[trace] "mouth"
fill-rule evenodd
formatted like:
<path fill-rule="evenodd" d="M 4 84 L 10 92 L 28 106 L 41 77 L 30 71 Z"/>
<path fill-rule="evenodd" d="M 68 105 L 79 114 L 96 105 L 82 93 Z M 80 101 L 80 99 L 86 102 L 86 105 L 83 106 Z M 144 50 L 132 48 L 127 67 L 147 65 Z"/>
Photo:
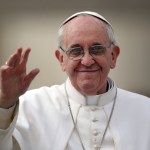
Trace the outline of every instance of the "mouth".
<path fill-rule="evenodd" d="M 95 72 L 99 71 L 99 69 L 97 70 L 77 70 L 77 72 Z"/>
<path fill-rule="evenodd" d="M 95 72 L 102 70 L 99 68 L 92 68 L 94 69 L 90 68 L 80 68 L 75 71 L 80 72 L 92 72 L 90 73 Z"/>

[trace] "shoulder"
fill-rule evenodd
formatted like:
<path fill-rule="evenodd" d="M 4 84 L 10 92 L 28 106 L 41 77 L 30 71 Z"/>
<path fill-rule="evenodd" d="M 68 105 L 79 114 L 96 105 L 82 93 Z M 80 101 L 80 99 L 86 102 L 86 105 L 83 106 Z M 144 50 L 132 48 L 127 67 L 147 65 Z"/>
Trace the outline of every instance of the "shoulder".
<path fill-rule="evenodd" d="M 65 101 L 65 98 L 62 97 L 65 97 L 64 86 L 64 84 L 61 85 L 54 85 L 50 87 L 44 86 L 40 88 L 27 91 L 26 93 L 19 98 L 20 100 L 20 104 L 23 105 L 31 105 L 40 107 L 44 106 L 43 107 L 50 105 L 49 106 L 59 105 Z"/>
<path fill-rule="evenodd" d="M 124 105 L 128 105 L 127 106 L 136 108 L 136 107 L 140 108 L 144 106 L 144 108 L 148 108 L 150 111 L 150 98 L 146 96 L 136 93 L 132 92 L 122 89 L 119 89 L 118 87 L 118 92 L 117 99 L 120 101 L 118 102 Z"/>
<path fill-rule="evenodd" d="M 150 98 L 146 96 L 136 93 L 122 89 L 118 88 L 118 95 L 119 97 L 123 97 L 129 99 L 139 99 L 150 100 Z"/>
<path fill-rule="evenodd" d="M 150 98 L 136 93 L 121 89 L 118 88 L 117 91 L 117 97 L 114 109 L 114 124 L 117 126 L 122 126 L 124 129 L 121 131 L 126 131 L 127 128 L 130 133 L 137 132 L 138 130 L 141 134 L 143 130 L 138 129 L 139 125 L 141 129 L 144 129 L 149 132 L 150 120 L 150 116 L 149 118 L 150 112 Z"/>
<path fill-rule="evenodd" d="M 48 87 L 49 86 L 44 86 L 37 89 L 33 89 L 28 91 L 23 95 L 21 96 L 37 96 L 35 95 L 41 96 L 45 95 L 49 96 L 59 94 L 57 93 L 62 93 L 63 89 L 62 91 L 63 87 L 63 83 L 62 85 L 55 85 Z"/>

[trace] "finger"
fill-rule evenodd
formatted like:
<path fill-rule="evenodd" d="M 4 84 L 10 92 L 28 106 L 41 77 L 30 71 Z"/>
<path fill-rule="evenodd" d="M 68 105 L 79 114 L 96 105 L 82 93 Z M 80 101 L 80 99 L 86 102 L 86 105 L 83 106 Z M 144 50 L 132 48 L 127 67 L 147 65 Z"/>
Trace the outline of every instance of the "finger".
<path fill-rule="evenodd" d="M 33 80 L 37 75 L 37 74 L 41 71 L 37 68 L 33 70 L 27 75 L 26 76 L 24 80 L 24 84 L 23 87 L 24 91 L 27 90 Z"/>
<path fill-rule="evenodd" d="M 7 69 L 8 71 L 9 66 L 5 65 L 4 65 L 0 67 L 0 82 L 3 78 L 4 79 L 5 76 L 6 78 Z"/>
<path fill-rule="evenodd" d="M 28 60 L 29 54 L 31 50 L 29 47 L 28 49 L 26 49 L 22 56 L 21 61 L 20 59 L 20 64 L 26 65 Z"/>
<path fill-rule="evenodd" d="M 19 50 L 18 48 L 17 55 L 18 55 L 14 64 L 14 66 L 18 65 L 20 63 L 22 52 L 23 51 L 21 47 Z"/>
<path fill-rule="evenodd" d="M 20 59 L 22 51 L 22 48 L 19 48 L 16 52 L 9 57 L 6 63 L 7 66 L 14 67 L 16 63 L 17 60 Z"/>

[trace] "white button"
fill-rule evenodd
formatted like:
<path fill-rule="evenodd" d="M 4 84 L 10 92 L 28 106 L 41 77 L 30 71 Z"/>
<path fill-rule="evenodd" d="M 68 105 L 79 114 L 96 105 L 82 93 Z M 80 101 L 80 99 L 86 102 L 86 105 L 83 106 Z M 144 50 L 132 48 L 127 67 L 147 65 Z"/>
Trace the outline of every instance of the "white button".
<path fill-rule="evenodd" d="M 96 111 L 98 109 L 96 107 L 92 107 L 90 108 L 92 111 Z"/>
<path fill-rule="evenodd" d="M 92 119 L 93 122 L 97 122 L 99 120 L 95 118 Z"/>
<path fill-rule="evenodd" d="M 96 130 L 94 130 L 93 133 L 94 136 L 96 136 L 100 133 Z"/>
<path fill-rule="evenodd" d="M 100 146 L 98 145 L 94 145 L 94 149 L 97 150 L 101 149 L 100 148 Z"/>

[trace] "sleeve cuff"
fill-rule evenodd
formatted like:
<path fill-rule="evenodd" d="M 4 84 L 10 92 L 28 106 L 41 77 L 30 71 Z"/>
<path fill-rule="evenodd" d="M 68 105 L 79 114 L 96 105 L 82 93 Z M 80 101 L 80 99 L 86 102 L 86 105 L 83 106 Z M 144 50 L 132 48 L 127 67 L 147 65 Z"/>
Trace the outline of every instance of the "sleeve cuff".
<path fill-rule="evenodd" d="M 15 104 L 15 105 L 8 109 L 6 109 L 0 108 L 0 129 L 4 130 L 8 128 L 10 125 L 13 119 L 15 114 L 13 113 L 15 113 L 15 109 L 18 104 Z"/>

